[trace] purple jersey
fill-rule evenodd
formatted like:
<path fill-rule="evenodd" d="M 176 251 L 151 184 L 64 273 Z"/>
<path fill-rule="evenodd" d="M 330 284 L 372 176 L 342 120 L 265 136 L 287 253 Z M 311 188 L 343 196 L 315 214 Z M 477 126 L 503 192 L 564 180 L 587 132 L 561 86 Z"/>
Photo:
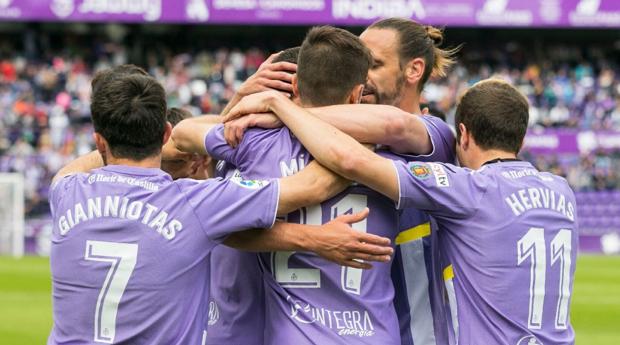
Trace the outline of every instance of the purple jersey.
<path fill-rule="evenodd" d="M 574 334 L 569 318 L 569 307 L 576 261 L 577 239 L 575 200 L 573 192 L 563 178 L 536 170 L 530 163 L 518 161 L 505 161 L 485 165 L 475 171 L 446 164 L 413 162 L 408 164 L 395 162 L 400 185 L 399 208 L 415 207 L 430 214 L 437 221 L 440 252 L 448 265 L 444 272 L 457 342 L 461 344 L 512 344 L 517 345 L 574 344 Z"/>
<path fill-rule="evenodd" d="M 217 279 L 211 279 L 209 306 L 207 344 L 212 345 L 243 344 L 248 345 L 262 345 L 263 341 L 265 305 L 264 288 L 261 272 L 256 253 L 237 250 L 226 246 L 216 246 L 213 250 L 211 256 L 211 276 Z M 239 171 L 231 164 L 222 160 L 216 166 L 216 176 L 230 178 L 241 177 Z"/>
<path fill-rule="evenodd" d="M 441 290 L 437 288 L 438 284 L 443 284 L 441 277 L 441 269 L 438 263 L 439 254 L 437 249 L 433 249 L 433 239 L 429 216 L 425 213 L 413 208 L 408 208 L 401 211 L 399 219 L 399 228 L 400 232 L 396 239 L 396 248 L 392 270 L 392 277 L 395 289 L 395 296 L 394 303 L 399 319 L 402 345 L 435 345 L 448 343 L 448 331 L 444 300 L 440 294 Z M 418 155 L 398 154 L 406 161 L 415 161 L 455 163 L 455 140 L 453 132 L 447 124 L 439 118 L 432 116 L 419 116 L 425 125 L 433 147 L 432 152 L 426 155 Z"/>
<path fill-rule="evenodd" d="M 368 271 L 343 267 L 327 261 L 313 254 L 294 252 L 260 253 L 260 262 L 264 275 L 266 301 L 265 344 L 348 344 L 352 342 L 360 344 L 400 344 L 399 328 L 393 304 L 394 289 L 390 279 L 390 263 L 375 263 L 373 269 Z M 310 160 L 310 155 L 285 127 L 272 130 L 252 129 L 247 131 L 240 145 L 234 149 L 225 144 L 222 126 L 213 129 L 206 137 L 206 146 L 210 155 L 218 159 L 224 159 L 236 165 L 243 176 L 248 178 L 289 176 L 303 169 Z M 368 206 L 371 211 L 368 219 L 353 226 L 357 230 L 370 232 L 393 239 L 397 232 L 397 212 L 392 201 L 364 187 L 356 186 L 319 205 L 302 209 L 289 215 L 287 221 L 316 225 L 325 223 L 342 214 L 361 211 Z"/>
<path fill-rule="evenodd" d="M 174 181 L 162 170 L 123 166 L 107 166 L 90 172 L 66 176 L 53 186 L 50 197 L 54 225 L 52 234 L 51 261 L 54 325 L 47 344 L 129 343 L 134 344 L 204 344 L 209 281 L 210 251 L 232 232 L 252 228 L 269 228 L 275 219 L 279 190 L 278 181 L 266 182 L 212 179 L 204 181 L 185 179 Z"/>

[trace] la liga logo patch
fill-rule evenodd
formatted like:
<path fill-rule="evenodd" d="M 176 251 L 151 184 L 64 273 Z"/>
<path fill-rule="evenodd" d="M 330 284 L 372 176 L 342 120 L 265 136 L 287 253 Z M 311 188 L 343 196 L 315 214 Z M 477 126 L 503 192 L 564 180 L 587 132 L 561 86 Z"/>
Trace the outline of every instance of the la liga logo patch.
<path fill-rule="evenodd" d="M 409 170 L 413 176 L 419 179 L 423 180 L 428 178 L 432 175 L 432 171 L 430 170 L 428 166 L 421 164 L 410 164 L 409 166 Z"/>

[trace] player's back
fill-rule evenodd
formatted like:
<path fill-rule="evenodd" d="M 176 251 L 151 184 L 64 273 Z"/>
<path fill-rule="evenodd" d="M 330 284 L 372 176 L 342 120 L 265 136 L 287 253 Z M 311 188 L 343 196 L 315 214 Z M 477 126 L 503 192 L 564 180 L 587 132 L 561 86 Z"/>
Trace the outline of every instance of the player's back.
<path fill-rule="evenodd" d="M 169 175 L 160 170 L 122 166 L 108 166 L 91 172 L 64 177 L 52 188 L 51 197 L 54 225 L 52 236 L 51 267 L 53 284 L 54 325 L 48 344 L 63 344 L 119 343 L 128 344 L 199 344 L 203 340 L 206 321 L 210 250 L 230 232 L 250 227 L 254 224 L 234 224 L 228 219 L 233 208 L 216 211 L 224 220 L 213 216 L 215 197 L 223 203 L 243 199 L 244 194 L 231 192 L 237 187 L 214 180 L 201 182 L 190 180 L 172 181 Z M 267 207 L 272 214 L 263 218 L 273 218 L 274 207 Z"/>
<path fill-rule="evenodd" d="M 551 344 L 574 344 L 574 335 L 569 318 L 569 306 L 576 260 L 577 242 L 576 211 L 574 194 L 564 179 L 548 173 L 538 172 L 530 163 L 518 161 L 500 161 L 487 164 L 477 171 L 445 165 L 429 164 L 418 165 L 411 181 L 429 186 L 425 189 L 434 203 L 445 207 L 433 211 L 439 227 L 440 246 L 450 267 L 448 274 L 454 290 L 449 293 L 456 303 L 456 309 L 452 309 L 460 344 L 514 344 L 518 345 Z M 421 177 L 424 171 L 430 171 L 433 178 Z M 416 190 L 403 192 L 413 198 Z"/>
<path fill-rule="evenodd" d="M 390 277 L 390 263 L 373 264 L 373 269 L 366 271 L 343 267 L 329 262 L 313 254 L 290 252 L 260 253 L 260 263 L 264 273 L 266 299 L 265 344 L 279 344 L 291 342 L 298 344 L 400 344 L 399 328 L 393 304 L 394 289 Z M 208 150 L 210 154 L 219 159 L 230 159 L 244 177 L 253 179 L 260 178 L 289 176 L 304 168 L 310 161 L 310 155 L 285 127 L 271 130 L 253 129 L 247 131 L 240 145 L 234 150 L 227 148 L 223 140 L 221 127 L 216 127 L 207 136 L 207 147 L 215 150 Z M 354 186 L 320 205 L 304 208 L 289 215 L 287 221 L 316 225 L 323 224 L 343 214 L 362 211 L 367 206 L 371 211 L 367 220 L 353 225 L 355 229 L 394 238 L 398 227 L 398 214 L 392 201 L 363 186 Z"/>

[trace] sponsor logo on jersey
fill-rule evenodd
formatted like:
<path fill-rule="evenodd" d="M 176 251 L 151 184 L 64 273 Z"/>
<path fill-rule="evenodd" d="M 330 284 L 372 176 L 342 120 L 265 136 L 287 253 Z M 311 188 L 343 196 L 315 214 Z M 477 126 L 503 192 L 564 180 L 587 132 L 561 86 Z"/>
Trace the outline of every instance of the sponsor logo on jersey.
<path fill-rule="evenodd" d="M 450 185 L 447 173 L 442 165 L 434 163 L 428 163 L 435 178 L 436 183 L 438 187 L 449 187 Z"/>
<path fill-rule="evenodd" d="M 367 310 L 334 310 L 321 307 L 315 307 L 308 303 L 304 303 L 287 295 L 287 301 L 290 306 L 290 317 L 301 324 L 317 324 L 335 331 L 338 335 L 343 336 L 368 337 L 375 335 L 374 326 L 371 317 Z"/>
<path fill-rule="evenodd" d="M 229 179 L 236 184 L 242 187 L 250 189 L 259 189 L 264 187 L 268 185 L 270 181 L 264 180 L 245 180 L 243 179 L 239 176 L 235 175 Z"/>
<path fill-rule="evenodd" d="M 432 171 L 431 171 L 426 164 L 411 163 L 410 165 L 409 163 L 409 169 L 412 175 L 417 178 L 421 180 L 427 179 L 428 178 L 432 175 Z"/>
<path fill-rule="evenodd" d="M 543 343 L 534 336 L 532 335 L 522 337 L 516 345 L 544 345 Z"/>

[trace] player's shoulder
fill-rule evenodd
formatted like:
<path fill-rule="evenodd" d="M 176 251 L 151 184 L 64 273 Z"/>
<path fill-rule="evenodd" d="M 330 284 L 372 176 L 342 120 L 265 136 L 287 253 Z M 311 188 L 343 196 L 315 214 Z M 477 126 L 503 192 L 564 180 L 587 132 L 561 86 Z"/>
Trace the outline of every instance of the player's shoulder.
<path fill-rule="evenodd" d="M 420 120 L 429 128 L 429 126 L 436 130 L 438 134 L 447 139 L 454 139 L 455 135 L 452 129 L 445 121 L 438 117 L 430 115 L 418 115 Z"/>
<path fill-rule="evenodd" d="M 246 130 L 244 134 L 244 141 L 246 137 L 256 139 L 274 139 L 282 137 L 291 137 L 290 132 L 287 127 L 283 127 L 270 129 L 266 129 L 257 127 L 253 127 Z"/>

